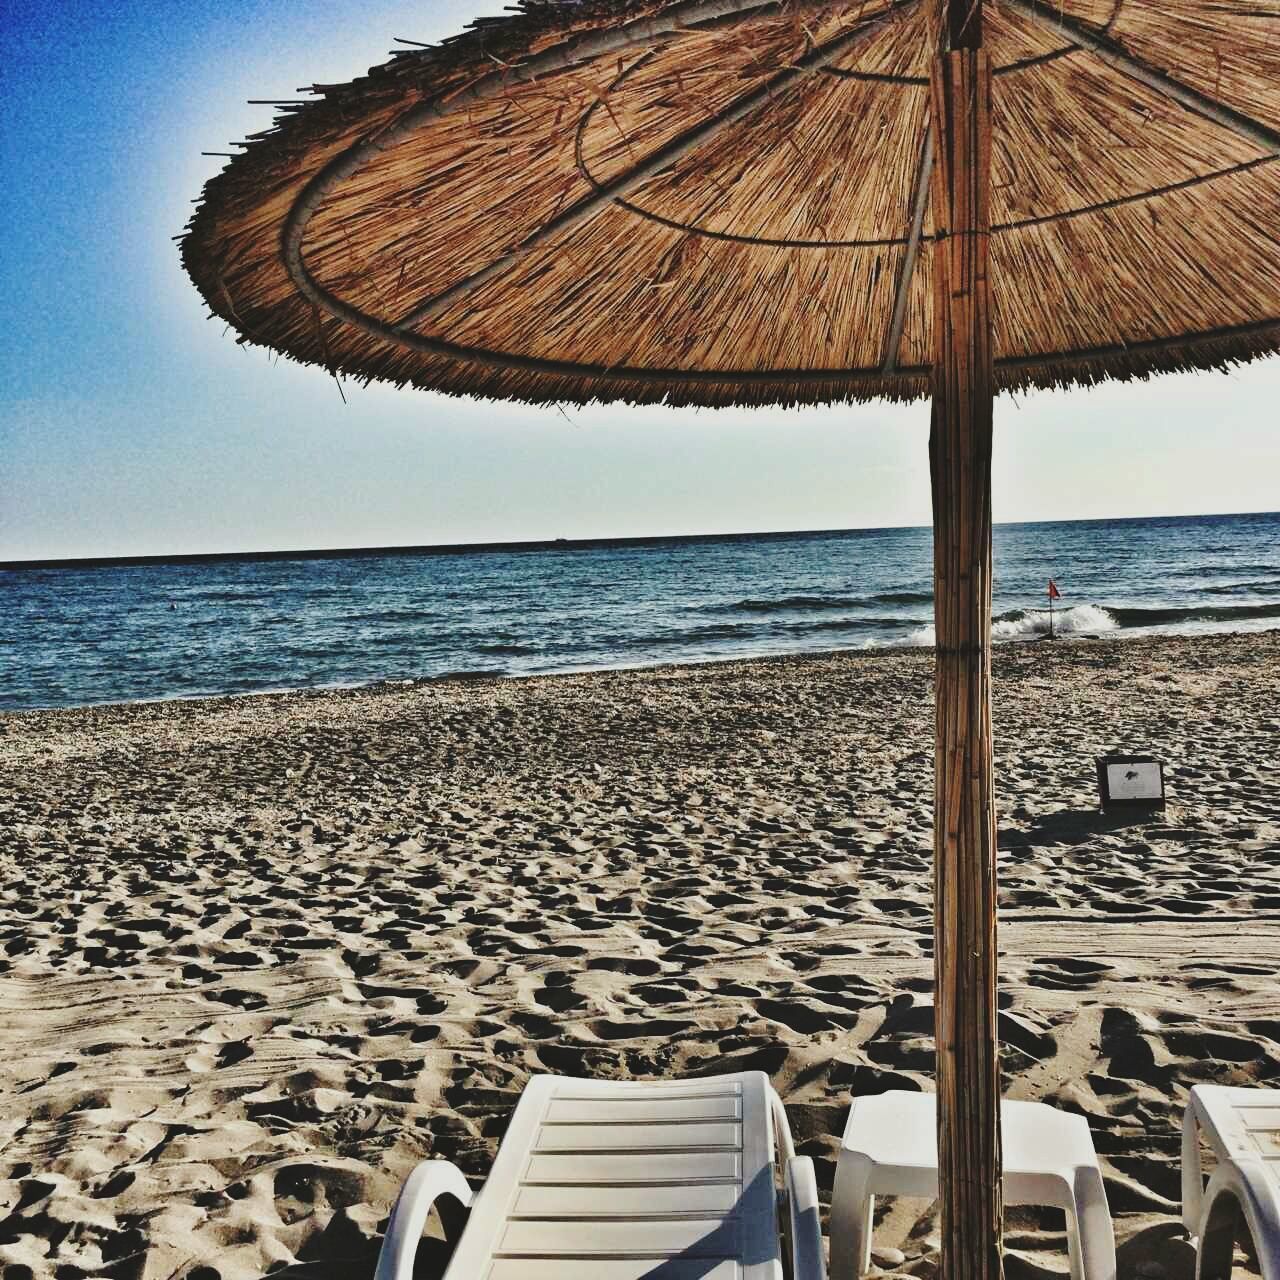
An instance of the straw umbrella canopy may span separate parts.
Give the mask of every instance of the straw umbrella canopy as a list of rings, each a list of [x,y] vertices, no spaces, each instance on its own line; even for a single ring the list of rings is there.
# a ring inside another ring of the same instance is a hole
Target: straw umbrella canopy
[[[437,47],[410,47],[350,85],[313,85],[207,185],[181,245],[185,266],[213,312],[249,341],[357,378],[533,402],[611,400],[679,405],[804,404],[931,395],[937,644],[935,834],[938,1096],[944,1268],[955,1279],[999,1273],[1000,1163],[995,987],[995,840],[990,717],[990,466],[992,395],[1001,388],[1060,386],[1230,364],[1280,350],[1280,17],[1273,0],[1053,0],[855,0],[530,0]]]

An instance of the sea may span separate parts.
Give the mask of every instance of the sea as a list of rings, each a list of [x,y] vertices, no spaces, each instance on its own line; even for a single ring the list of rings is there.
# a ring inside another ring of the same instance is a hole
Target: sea
[[[181,562],[0,568],[0,709],[17,710],[473,676],[509,677],[836,650],[931,645],[931,531],[927,528],[892,528],[468,548],[210,558]],[[994,635],[1000,642],[1038,641],[1049,633],[1048,581],[1060,588],[1052,625],[1060,635],[1125,636],[1252,631],[1280,626],[1280,513],[1007,524],[994,529]]]

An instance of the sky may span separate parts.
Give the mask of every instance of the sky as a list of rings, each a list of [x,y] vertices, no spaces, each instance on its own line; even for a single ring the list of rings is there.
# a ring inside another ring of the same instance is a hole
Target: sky
[[[928,524],[927,405],[870,404],[807,410],[683,410],[615,407],[533,408],[348,384],[345,405],[329,376],[238,345],[206,311],[180,268],[176,244],[195,196],[223,161],[201,155],[270,125],[271,108],[246,105],[249,98],[295,98],[298,86],[347,79],[386,59],[396,36],[428,42],[454,32],[501,1],[305,0],[5,0],[0,12],[1,300],[8,338],[0,349],[0,560]],[[997,521],[1270,510],[1280,494],[1280,358],[1229,373],[1186,375],[1065,393],[1033,393],[997,401],[993,504]]]

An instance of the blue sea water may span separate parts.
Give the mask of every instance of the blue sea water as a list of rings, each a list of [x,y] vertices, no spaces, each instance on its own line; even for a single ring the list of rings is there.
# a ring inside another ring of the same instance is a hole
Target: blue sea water
[[[931,644],[931,533],[926,527],[494,550],[422,554],[347,555],[326,559],[221,560],[153,565],[0,569],[0,708],[21,709],[428,678],[465,673],[518,675],[852,648]],[[995,528],[995,634],[1001,640],[1032,639],[1048,628],[1044,591],[1051,576],[1063,591],[1055,623],[1064,632],[1188,633],[1280,627],[1280,513],[1002,525]]]

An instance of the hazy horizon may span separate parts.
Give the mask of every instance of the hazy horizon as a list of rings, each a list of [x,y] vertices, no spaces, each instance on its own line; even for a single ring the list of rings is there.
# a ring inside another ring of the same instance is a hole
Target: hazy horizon
[[[0,568],[112,565],[134,562],[174,563],[198,561],[309,558],[375,557],[379,555],[450,553],[589,546],[613,546],[687,542],[705,542],[923,530],[931,528],[930,522],[913,524],[771,529],[729,529],[705,532],[677,532],[577,538],[521,539],[443,543],[292,547],[245,547],[206,551],[163,550],[122,556],[32,557],[0,561]],[[995,520],[994,528],[1040,525],[1205,520],[1280,515],[1280,508],[1273,509],[1187,513],[1170,512],[1141,515],[1111,515],[1041,520]]]

